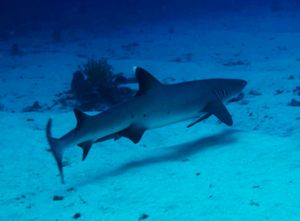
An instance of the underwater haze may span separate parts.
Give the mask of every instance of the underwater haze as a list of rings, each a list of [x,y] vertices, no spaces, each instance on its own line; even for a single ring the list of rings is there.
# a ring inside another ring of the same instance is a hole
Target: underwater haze
[[[79,220],[86,221],[145,221],[172,220],[184,221],[245,220],[300,221],[300,0],[268,0],[264,1],[222,0],[122,0],[101,1],[91,0],[40,1],[36,0],[12,0],[0,2],[0,125],[0,220],[51,221]]]

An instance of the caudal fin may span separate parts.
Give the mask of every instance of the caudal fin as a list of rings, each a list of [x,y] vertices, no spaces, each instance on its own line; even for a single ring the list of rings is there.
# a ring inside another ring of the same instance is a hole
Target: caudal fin
[[[62,161],[63,155],[63,149],[60,145],[59,139],[53,138],[51,135],[51,133],[52,119],[49,119],[47,125],[46,130],[46,134],[48,142],[50,146],[50,149],[56,161],[59,171],[61,179],[61,182],[64,183],[63,165]]]

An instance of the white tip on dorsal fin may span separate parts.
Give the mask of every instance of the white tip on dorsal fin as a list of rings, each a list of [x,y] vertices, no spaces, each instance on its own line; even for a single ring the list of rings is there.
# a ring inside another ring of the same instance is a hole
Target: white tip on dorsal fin
[[[137,96],[144,95],[148,91],[154,88],[161,87],[163,84],[151,74],[147,71],[144,69],[140,67],[134,67],[133,69],[137,80],[139,85],[139,89],[136,95]]]

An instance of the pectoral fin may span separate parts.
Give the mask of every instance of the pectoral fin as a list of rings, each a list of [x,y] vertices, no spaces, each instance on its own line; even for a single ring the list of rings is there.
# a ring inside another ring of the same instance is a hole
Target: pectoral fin
[[[211,113],[207,113],[203,115],[200,117],[200,118],[188,125],[187,126],[188,128],[193,126],[198,123],[208,118],[212,115]]]
[[[217,100],[215,101],[210,103],[206,106],[205,111],[216,116],[218,119],[224,123],[229,126],[232,126],[233,122],[232,117],[227,109],[221,101]]]

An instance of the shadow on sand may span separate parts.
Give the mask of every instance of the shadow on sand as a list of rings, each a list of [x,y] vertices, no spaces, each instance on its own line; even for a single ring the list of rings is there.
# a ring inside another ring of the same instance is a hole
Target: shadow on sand
[[[209,149],[207,148],[217,147],[219,148],[235,142],[237,140],[235,135],[238,131],[236,130],[228,129],[219,133],[205,137],[200,138],[193,141],[177,145],[166,147],[165,146],[164,150],[170,150],[158,155],[148,156],[144,158],[136,160],[131,161],[127,163],[123,164],[116,168],[112,170],[99,174],[90,176],[88,179],[83,181],[77,184],[80,186],[103,180],[110,177],[120,175],[130,171],[136,168],[144,167],[149,166],[153,164],[162,163],[172,161],[177,161],[185,159],[200,152]]]

